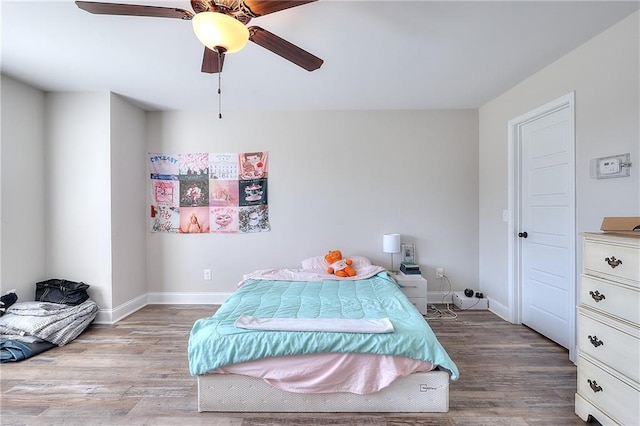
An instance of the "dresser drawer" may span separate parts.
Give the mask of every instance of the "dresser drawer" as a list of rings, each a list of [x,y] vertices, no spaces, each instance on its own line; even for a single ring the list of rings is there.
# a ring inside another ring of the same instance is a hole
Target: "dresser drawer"
[[[577,383],[577,393],[604,412],[617,422],[623,425],[636,425],[640,424],[640,406],[638,403],[640,396],[637,384],[631,384],[623,381],[592,363],[582,356],[578,358]]]
[[[580,353],[585,353],[615,370],[637,382],[640,381],[640,333],[638,328],[629,326],[587,311],[581,308],[578,319],[578,334],[577,339]]]
[[[402,285],[401,289],[404,294],[408,297],[427,297],[427,288],[426,281],[419,281],[404,281],[400,284]]]
[[[427,284],[427,280],[418,274],[411,274],[407,275],[403,273],[399,273],[394,276],[401,287],[401,289],[407,297],[415,297],[426,298],[428,290]]]
[[[584,269],[586,274],[600,276],[605,278],[614,280],[621,279],[633,281],[637,287],[640,280],[640,249],[636,246],[626,246],[619,243],[598,241],[590,240],[586,240],[584,247]]]
[[[618,317],[636,324],[640,324],[640,293],[635,288],[605,280],[583,275],[581,278],[581,282],[579,294],[579,304],[590,307],[604,313]]]

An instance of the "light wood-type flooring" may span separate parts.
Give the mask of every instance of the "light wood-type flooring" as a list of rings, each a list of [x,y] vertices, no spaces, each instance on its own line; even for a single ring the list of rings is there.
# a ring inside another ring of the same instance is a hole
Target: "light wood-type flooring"
[[[300,414],[266,413],[197,413],[197,380],[189,375],[186,348],[190,329],[195,320],[212,314],[217,307],[210,305],[149,305],[114,325],[91,325],[77,339],[65,346],[55,348],[24,361],[1,365],[1,425],[210,425],[355,425],[382,426],[421,425],[585,425],[574,413],[574,393],[576,389],[576,367],[568,360],[568,351],[525,327],[508,323],[488,311],[458,311],[456,320],[429,319],[430,325],[459,368],[461,377],[450,385],[450,411],[446,413],[403,414],[349,413]]]

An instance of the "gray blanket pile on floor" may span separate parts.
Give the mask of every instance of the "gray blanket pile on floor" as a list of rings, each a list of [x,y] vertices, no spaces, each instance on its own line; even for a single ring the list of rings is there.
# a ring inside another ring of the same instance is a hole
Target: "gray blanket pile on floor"
[[[13,304],[0,319],[0,335],[12,335],[33,336],[61,346],[73,340],[84,330],[95,317],[99,309],[98,305],[92,300],[88,300],[76,306],[46,302],[21,302]]]
[[[17,361],[24,359],[41,352],[54,346],[63,346],[76,338],[95,318],[99,309],[98,305],[92,300],[88,300],[76,306],[46,302],[23,302],[12,304],[0,318],[0,327],[2,362]]]

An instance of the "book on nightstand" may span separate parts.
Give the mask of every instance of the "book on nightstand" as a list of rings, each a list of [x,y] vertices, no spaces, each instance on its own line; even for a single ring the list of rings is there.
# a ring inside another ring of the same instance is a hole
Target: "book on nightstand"
[[[420,275],[421,273],[420,269],[418,264],[411,262],[407,262],[403,261],[400,265],[400,270],[406,275]]]

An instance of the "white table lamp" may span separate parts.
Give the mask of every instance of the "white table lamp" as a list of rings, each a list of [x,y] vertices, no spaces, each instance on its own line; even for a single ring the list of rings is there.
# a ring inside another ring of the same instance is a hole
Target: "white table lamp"
[[[394,270],[393,254],[400,253],[401,249],[401,235],[396,233],[392,234],[383,234],[383,252],[391,254],[391,272],[398,272]]]

